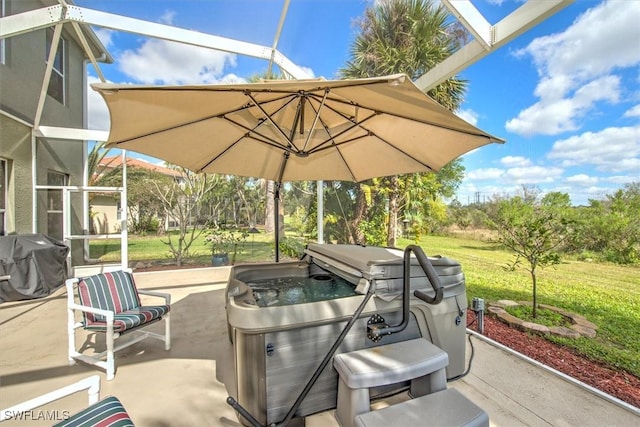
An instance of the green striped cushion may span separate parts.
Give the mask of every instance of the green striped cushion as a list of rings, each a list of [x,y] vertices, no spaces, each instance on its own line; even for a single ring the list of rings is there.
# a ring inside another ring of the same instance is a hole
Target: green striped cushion
[[[78,284],[78,293],[81,304],[87,306],[111,311],[119,313],[134,309],[139,308],[141,304],[139,299],[137,290],[131,273],[123,271],[116,271],[114,272],[102,273],[85,278],[80,280]],[[85,324],[89,325],[95,322],[105,322],[104,316],[94,315],[89,313],[85,313]]]
[[[165,315],[169,312],[171,306],[165,305],[159,306],[145,306],[135,309],[126,311],[115,315],[114,318],[114,332],[122,333],[123,332],[162,318]],[[86,330],[98,331],[102,332],[106,331],[106,322],[97,321],[85,325]]]
[[[129,427],[134,425],[128,414],[121,403],[116,397],[110,396],[102,400],[56,425],[53,427]]]

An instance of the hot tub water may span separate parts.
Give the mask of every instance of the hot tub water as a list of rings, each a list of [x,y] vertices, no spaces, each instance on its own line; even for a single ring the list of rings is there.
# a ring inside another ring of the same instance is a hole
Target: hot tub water
[[[295,277],[273,278],[254,280],[246,284],[252,289],[257,306],[262,307],[283,306],[324,301],[353,296],[357,295],[353,284],[337,276],[336,275],[318,275],[311,277]]]

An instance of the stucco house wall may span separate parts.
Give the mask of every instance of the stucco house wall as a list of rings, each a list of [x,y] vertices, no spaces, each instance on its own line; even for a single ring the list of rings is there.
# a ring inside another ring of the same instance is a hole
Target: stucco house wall
[[[86,143],[81,141],[37,138],[33,129],[46,66],[47,32],[51,29],[39,29],[5,39],[4,44],[5,61],[0,67],[0,158],[6,161],[8,175],[6,217],[6,234],[28,234],[34,231],[50,235],[47,208],[47,190],[37,190],[37,220],[33,223],[33,185],[47,185],[48,172],[54,172],[68,176],[68,186],[82,186],[84,162],[86,157]],[[64,44],[64,104],[47,94],[39,125],[70,128],[83,128],[86,90],[86,56],[71,27],[64,25],[62,33]],[[59,4],[52,0],[5,0],[5,16]],[[82,234],[83,196],[74,194],[71,200],[72,233]],[[74,264],[81,263],[83,258],[82,242],[73,242],[72,253]],[[90,44],[97,58],[106,53],[94,35]],[[34,183],[32,169],[32,148],[35,144],[36,166]]]

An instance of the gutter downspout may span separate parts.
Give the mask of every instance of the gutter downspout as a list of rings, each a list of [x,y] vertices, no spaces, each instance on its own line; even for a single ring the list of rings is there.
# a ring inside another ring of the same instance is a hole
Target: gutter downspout
[[[87,68],[88,64],[93,62],[89,59],[83,59],[83,128],[88,129],[88,82],[88,78]],[[86,234],[90,234],[90,216],[89,195],[89,191],[83,191],[82,200],[83,198],[83,218],[82,222],[83,226],[83,232]],[[84,159],[83,172],[83,187],[88,187],[89,177],[89,173],[87,161],[88,157],[88,141],[82,141],[83,159]],[[85,239],[83,242],[83,259],[85,263],[90,263],[96,261],[90,258],[90,247],[89,240]],[[97,62],[102,62],[107,59],[107,55],[104,53],[99,57],[94,59]]]

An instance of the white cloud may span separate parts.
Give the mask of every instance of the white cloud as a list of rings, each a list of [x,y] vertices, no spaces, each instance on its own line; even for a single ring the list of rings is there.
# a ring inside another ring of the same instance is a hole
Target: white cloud
[[[564,132],[577,130],[580,126],[576,120],[582,118],[595,107],[595,103],[600,101],[617,102],[619,98],[620,87],[620,79],[616,76],[605,76],[587,83],[577,90],[571,98],[558,98],[554,96],[546,96],[539,102],[519,113],[517,117],[506,122],[506,130],[514,133],[528,136],[537,134],[554,135]]]
[[[609,73],[613,70],[637,65],[640,61],[640,53],[637,48],[637,41],[640,37],[640,26],[636,25],[640,11],[640,3],[635,1],[608,1],[588,10],[582,15],[564,32],[534,39],[521,53],[531,54],[542,76],[569,76],[567,82],[583,81]]]
[[[483,169],[478,169],[471,171],[467,172],[467,178],[473,180],[490,180],[497,179],[504,175],[504,170],[495,168],[485,168]]]
[[[561,160],[563,166],[594,165],[598,170],[609,172],[634,171],[638,173],[640,169],[640,126],[632,127],[608,128],[598,132],[588,132],[555,142],[547,158]]]
[[[225,81],[225,68],[230,67],[235,67],[237,58],[235,54],[155,39],[146,39],[137,49],[124,51],[118,59],[120,70],[134,80],[147,84],[176,84],[199,83],[213,83]]]
[[[620,78],[611,73],[640,64],[640,50],[638,46],[640,31],[638,20],[640,13],[640,1],[609,1],[585,11],[569,28],[563,32],[535,39],[526,47],[516,52],[519,57],[531,56],[537,68],[540,79],[534,93],[540,101],[521,111],[517,117],[507,122],[506,126],[509,131],[524,135],[544,134],[552,135],[581,128],[580,120],[601,101],[617,102],[620,96]]]
[[[572,184],[583,186],[587,186],[597,184],[600,178],[591,176],[584,174],[578,174],[576,175],[570,176],[566,178],[566,181]]]
[[[639,104],[632,107],[624,113],[623,117],[640,117],[640,104]]]
[[[529,185],[533,184],[552,183],[557,179],[561,177],[564,171],[562,168],[554,167],[532,166],[526,167],[516,167],[507,169],[503,178],[510,183],[524,184]]]
[[[315,74],[312,68],[301,66],[298,67],[306,74],[305,78],[309,78],[310,79],[315,77]]]
[[[477,126],[478,119],[479,115],[474,111],[470,109],[464,109],[456,112],[455,114],[459,117],[471,124],[475,126]]]
[[[101,95],[90,87],[87,88],[88,96],[88,129],[95,130],[110,130],[110,116],[105,102]],[[87,83],[88,85],[101,81],[96,77],[92,76],[88,76]]]
[[[160,18],[159,21],[160,22],[167,25],[172,25],[174,21],[175,15],[176,17],[176,12],[171,10],[166,10]]]
[[[605,181],[609,183],[621,186],[635,182],[637,182],[640,178],[640,170],[636,171],[636,175],[634,176],[619,176],[621,175],[605,177],[607,178],[602,180]]]
[[[93,30],[96,35],[100,41],[104,46],[107,50],[113,46],[113,36],[115,32],[112,30],[104,28],[95,28]]]
[[[527,166],[531,165],[531,161],[527,158],[522,156],[506,156],[502,158],[501,157],[500,162],[501,164],[507,167],[518,167]]]

